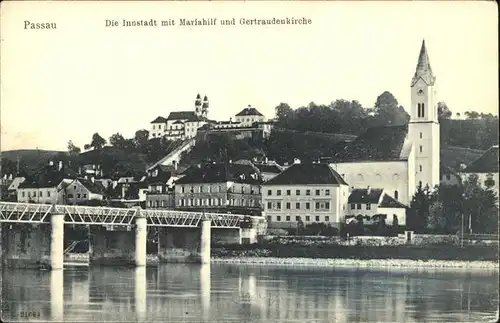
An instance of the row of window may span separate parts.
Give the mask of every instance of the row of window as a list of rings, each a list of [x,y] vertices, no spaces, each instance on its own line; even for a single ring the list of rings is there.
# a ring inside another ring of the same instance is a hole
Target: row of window
[[[171,207],[173,206],[171,202],[170,204],[168,200],[161,200],[152,201],[154,200],[149,200],[148,206],[151,207]]]
[[[28,190],[27,195],[28,199],[30,197],[37,197],[37,193],[35,190],[32,195]],[[43,191],[40,191],[38,195],[38,197],[43,197]],[[49,191],[46,192],[47,197],[51,197],[51,192]],[[25,193],[23,190],[21,193],[22,198],[23,197],[25,197]]]
[[[224,192],[224,190],[223,186],[209,186],[208,189],[203,186],[196,187],[192,186],[187,190],[191,193],[201,193],[205,192],[210,193],[214,193],[218,192],[219,193]],[[239,190],[235,187],[230,188],[229,187],[228,192],[246,194],[244,193],[255,194],[260,194],[260,188],[256,187],[250,187],[246,189],[243,185]],[[181,186],[181,193],[186,193],[186,188],[185,186]]]
[[[311,216],[307,216],[303,217],[299,216],[295,216],[294,221],[298,222],[299,221],[311,222]],[[283,221],[289,221],[287,222],[292,221],[292,217],[291,216],[287,216],[281,217],[283,216],[278,215],[277,217],[276,215],[276,221],[278,222],[282,221],[282,217],[283,219]],[[325,222],[329,222],[330,220],[330,216],[326,216],[328,215],[324,216],[324,220]],[[321,221],[320,218],[320,216],[314,216],[314,221],[318,222]],[[272,216],[268,216],[267,218],[268,222],[273,222]]]
[[[302,190],[298,189],[294,191],[296,196],[300,196],[301,195],[301,191]],[[282,190],[280,189],[279,188],[276,192],[276,196],[281,196],[282,194]],[[311,191],[310,189],[306,189],[305,194],[306,196],[310,196],[311,195]],[[292,192],[290,189],[285,191],[287,196],[291,196]],[[328,196],[330,195],[330,189],[325,189],[325,195]],[[315,191],[315,195],[318,196],[319,196],[321,192],[319,191],[321,190],[317,189]],[[272,191],[270,188],[267,192],[268,197],[269,196],[272,196]]]
[[[282,202],[267,202],[267,209],[270,210],[281,210],[282,206]],[[328,202],[316,202],[315,205],[315,210],[329,210],[330,208],[330,203]],[[310,202],[306,202],[305,204],[304,202],[304,209],[308,210],[312,207]],[[297,210],[301,209],[303,203],[297,202],[295,204],[295,209]],[[290,210],[291,208],[291,203],[286,201],[285,205],[285,209]]]
[[[350,203],[350,208],[351,210],[358,209],[358,210],[362,209],[362,204],[358,203],[359,204],[353,204],[355,203],[351,204]],[[364,204],[366,205],[365,209],[367,210],[371,210],[371,204]]]
[[[80,199],[81,198],[85,198],[83,199],[87,198],[87,194],[76,194],[76,198]],[[67,198],[74,198],[74,195],[72,194],[67,194]]]
[[[190,206],[224,206],[225,204],[222,198],[213,198],[209,199],[179,199],[179,207]],[[230,206],[238,206],[259,207],[259,200],[252,199],[246,200],[248,199],[229,199],[228,202]]]

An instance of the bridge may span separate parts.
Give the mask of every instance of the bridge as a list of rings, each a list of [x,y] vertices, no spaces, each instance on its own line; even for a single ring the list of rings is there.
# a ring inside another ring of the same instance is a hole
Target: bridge
[[[88,227],[91,240],[89,259],[91,264],[129,265],[146,266],[146,254],[147,231],[153,228],[158,231],[158,258],[165,262],[194,261],[204,263],[210,262],[210,247],[212,236],[211,229],[220,229],[213,233],[233,243],[241,243],[243,239],[249,242],[256,241],[257,224],[262,218],[236,214],[230,214],[165,210],[145,210],[138,208],[121,208],[66,205],[55,205],[24,203],[0,202],[0,232],[2,244],[2,260],[4,265],[15,267],[47,266],[53,269],[63,268],[64,256],[64,235],[65,227],[80,226]],[[249,218],[251,225],[243,226],[244,218]]]

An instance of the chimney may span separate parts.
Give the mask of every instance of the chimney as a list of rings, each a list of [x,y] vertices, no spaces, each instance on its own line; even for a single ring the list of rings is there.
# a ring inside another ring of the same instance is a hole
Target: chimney
[[[61,171],[63,167],[63,162],[61,161],[59,161],[58,170]]]
[[[368,196],[371,192],[371,188],[369,185],[367,188],[367,194]]]

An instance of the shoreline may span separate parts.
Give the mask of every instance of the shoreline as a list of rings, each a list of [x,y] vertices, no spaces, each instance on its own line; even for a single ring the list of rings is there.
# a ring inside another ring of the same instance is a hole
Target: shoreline
[[[499,266],[498,262],[490,261],[467,261],[445,260],[430,260],[426,261],[407,259],[388,259],[384,260],[378,259],[369,259],[371,260],[357,259],[325,258],[318,259],[312,258],[288,258],[266,257],[243,257],[239,258],[231,257],[212,257],[211,263],[222,264],[250,265],[293,266],[324,267],[380,268],[451,268],[478,269],[499,270]]]

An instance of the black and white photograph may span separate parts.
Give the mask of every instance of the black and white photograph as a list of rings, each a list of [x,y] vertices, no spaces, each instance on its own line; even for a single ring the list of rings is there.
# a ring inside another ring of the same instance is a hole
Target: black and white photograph
[[[1,322],[419,322],[498,322],[499,316],[499,105],[498,4],[492,1],[206,1],[5,1],[0,4],[0,194]]]

